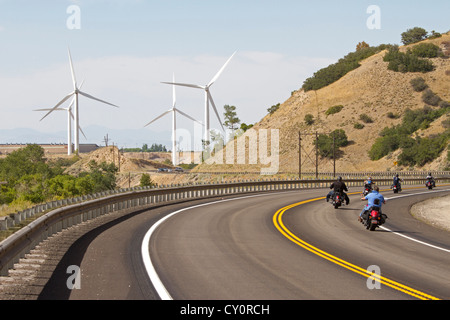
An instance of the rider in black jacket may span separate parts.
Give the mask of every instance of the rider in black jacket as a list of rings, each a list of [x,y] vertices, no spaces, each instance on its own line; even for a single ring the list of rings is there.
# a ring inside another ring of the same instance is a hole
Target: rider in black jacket
[[[339,176],[337,180],[330,185],[330,189],[334,189],[328,193],[326,197],[326,201],[328,202],[331,196],[332,197],[336,192],[340,192],[344,197],[346,202],[346,205],[348,205],[350,201],[348,195],[343,191],[348,191],[348,189],[346,185],[342,180],[342,177]]]

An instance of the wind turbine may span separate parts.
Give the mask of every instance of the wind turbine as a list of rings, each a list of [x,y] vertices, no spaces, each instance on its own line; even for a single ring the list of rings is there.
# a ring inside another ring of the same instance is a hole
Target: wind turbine
[[[174,166],[178,165],[177,153],[176,148],[176,114],[177,112],[191,120],[197,122],[201,124],[202,123],[198,121],[187,114],[176,108],[176,99],[175,86],[173,86],[173,103],[171,109],[168,110],[151,121],[144,126],[145,127],[146,127],[157,120],[163,117],[167,114],[172,113],[172,163]],[[173,75],[173,82],[175,82],[175,78]]]
[[[72,134],[71,130],[72,125],[71,124],[73,118],[74,120],[74,116],[72,112],[73,100],[72,103],[66,108],[62,108],[52,109],[48,108],[44,109],[36,109],[33,111],[67,111],[68,116],[67,121],[68,129],[67,127],[68,141],[68,153],[66,154],[71,155],[72,153]],[[80,126],[79,129],[85,138],[87,139],[86,136]]]
[[[78,152],[79,148],[79,129],[80,131],[79,122],[79,105],[78,103],[79,99],[78,95],[80,94],[90,99],[94,100],[119,108],[118,106],[113,104],[97,98],[82,91],[80,89],[77,85],[70,49],[68,47],[68,53],[71,72],[74,90],[66,96],[41,119],[41,121],[46,117],[53,111],[57,109],[57,108],[71,97],[74,96],[74,119],[75,125],[74,133],[75,151]]]
[[[67,111],[68,115],[67,125],[68,143],[68,155],[72,155],[72,135],[71,130],[72,132],[71,125],[72,119],[74,119],[74,116],[72,112],[72,107],[74,103],[75,98],[72,98],[72,100],[70,104],[67,108],[52,108],[36,109],[32,111],[49,111],[47,115],[54,111]],[[84,133],[81,129],[81,127],[80,126],[80,130],[85,138],[87,139]],[[79,88],[83,87],[84,79],[81,83]]]
[[[209,102],[211,102],[216,115],[223,130],[224,128],[216,107],[210,92],[210,88],[219,77],[226,67],[230,61],[236,53],[235,51],[233,54],[207,85],[201,85],[181,83],[169,82],[163,82],[161,83],[168,84],[182,86],[200,89],[203,89],[205,92],[205,108],[204,121],[205,129],[204,138],[205,142],[210,141],[210,130],[209,107]]]

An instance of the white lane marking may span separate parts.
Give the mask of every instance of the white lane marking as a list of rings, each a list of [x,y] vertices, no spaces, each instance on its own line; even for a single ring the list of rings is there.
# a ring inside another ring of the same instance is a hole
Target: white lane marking
[[[236,198],[229,199],[225,199],[221,200],[197,205],[181,209],[167,215],[158,221],[148,230],[143,239],[141,247],[141,252],[144,264],[151,281],[155,289],[162,300],[173,300],[173,299],[163,284],[157,273],[155,268],[150,257],[150,253],[149,248],[150,239],[155,230],[165,221],[171,217],[181,212],[200,207],[219,203],[224,202],[237,200],[255,197],[266,196],[280,194],[284,194],[298,192],[299,190],[289,191],[273,193],[244,196]]]
[[[427,246],[450,253],[450,250],[448,249],[437,246],[431,244],[402,234],[391,230],[385,227],[381,226],[379,227],[396,235],[403,237],[407,239],[421,244]],[[390,198],[384,198],[387,200],[405,197],[418,195],[423,194],[430,194],[430,191],[426,192],[424,192],[416,193],[412,194],[400,195]],[[441,190],[431,191],[434,192],[443,192],[450,191],[450,189],[444,189],[446,190]]]

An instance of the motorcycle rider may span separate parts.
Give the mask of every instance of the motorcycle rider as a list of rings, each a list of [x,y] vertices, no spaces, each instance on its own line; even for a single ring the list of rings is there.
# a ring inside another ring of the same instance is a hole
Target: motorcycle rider
[[[427,179],[427,183],[429,181],[431,181],[433,187],[435,187],[435,181],[432,175],[430,174],[432,173],[428,173],[428,175],[426,179]]]
[[[364,182],[364,188],[368,188],[370,192],[373,188],[374,182],[373,182],[371,177],[369,176],[367,180],[365,181]]]
[[[368,204],[364,206],[364,207],[359,216],[358,219],[359,222],[363,222],[363,215],[367,212],[373,207],[379,207],[380,214],[381,212],[382,203],[383,204],[385,203],[385,199],[381,193],[379,193],[379,189],[378,186],[374,186],[372,192],[367,195],[366,196],[361,198],[362,201],[367,200],[368,200]]]
[[[343,191],[348,191],[348,189],[346,185],[342,180],[342,178],[340,175],[337,180],[330,185],[330,189],[334,189],[328,193],[326,197],[326,201],[328,202],[331,196],[332,197],[333,197],[335,193],[340,192],[345,199],[346,203],[346,205],[348,205],[350,201],[348,195]]]
[[[397,185],[398,191],[399,191],[403,190],[401,188],[401,182],[403,182],[403,180],[399,178],[399,176],[400,175],[396,174],[393,179],[393,183],[392,187]]]

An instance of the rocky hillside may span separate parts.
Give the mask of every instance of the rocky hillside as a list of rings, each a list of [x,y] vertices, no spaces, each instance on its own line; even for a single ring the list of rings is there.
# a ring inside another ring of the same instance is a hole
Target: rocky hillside
[[[410,82],[413,78],[422,77],[430,89],[444,101],[450,101],[450,32],[439,38],[422,41],[425,43],[430,42],[439,46],[444,56],[430,59],[435,67],[433,71],[425,73],[403,73],[388,70],[388,62],[383,61],[386,50],[378,53],[362,61],[360,67],[350,72],[339,80],[319,90],[305,92],[301,90],[294,92],[288,100],[283,103],[275,113],[269,114],[252,128],[256,129],[279,129],[280,135],[279,159],[281,172],[298,172],[298,133],[302,132],[303,160],[302,171],[314,171],[314,162],[315,158],[313,140],[315,133],[329,133],[336,129],[344,129],[350,143],[341,149],[344,153],[336,162],[337,170],[342,172],[357,171],[381,171],[406,169],[397,167],[398,152],[394,152],[377,161],[371,161],[368,155],[369,150],[383,128],[399,124],[406,109],[414,109],[423,108],[422,93],[415,92]],[[259,171],[258,165],[229,165],[203,164],[196,169],[200,171]],[[422,136],[442,133],[445,129],[441,123],[448,118],[448,113],[432,123],[428,129],[417,132]],[[420,169],[427,170],[442,170],[447,164],[447,150],[440,158]],[[334,163],[330,160],[320,159],[319,164],[321,171],[331,171]],[[342,110],[333,114],[325,114],[329,108],[338,105],[343,106]],[[305,124],[305,117],[309,113],[315,118],[312,125]],[[370,123],[364,123],[360,118],[364,113],[374,121]],[[400,51],[405,51],[414,45],[400,47]],[[355,123],[364,124],[363,128],[355,129]]]

